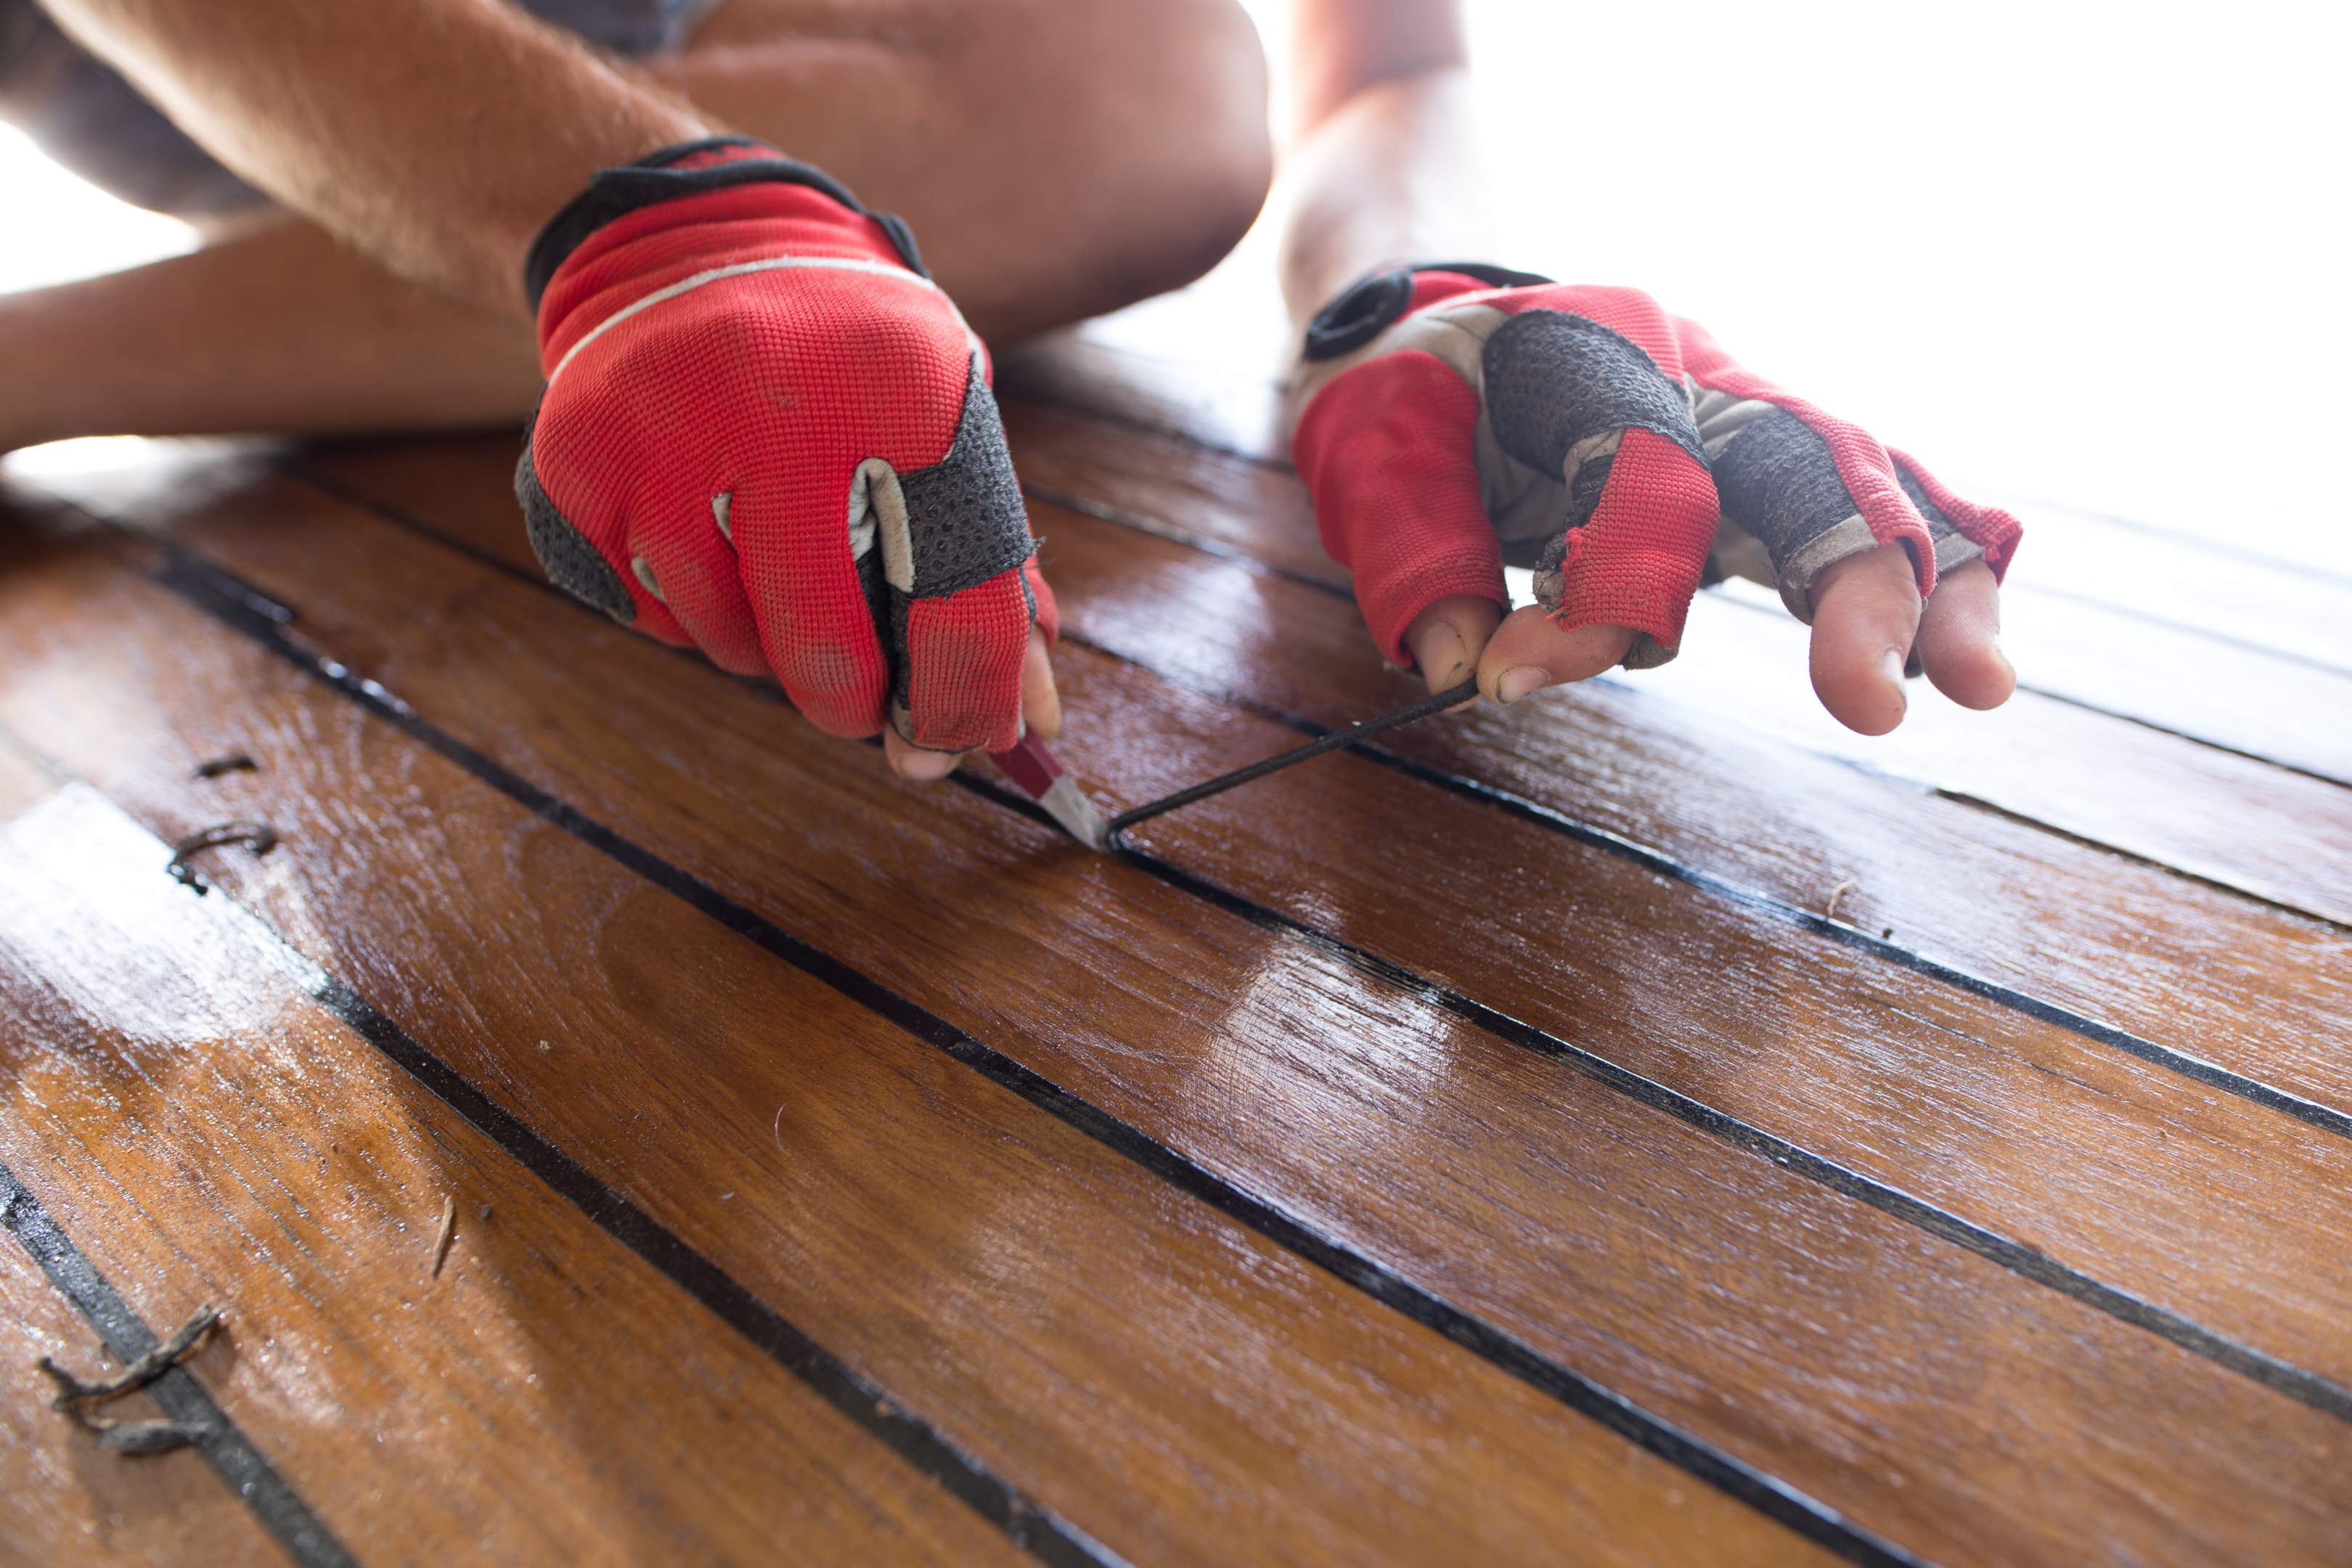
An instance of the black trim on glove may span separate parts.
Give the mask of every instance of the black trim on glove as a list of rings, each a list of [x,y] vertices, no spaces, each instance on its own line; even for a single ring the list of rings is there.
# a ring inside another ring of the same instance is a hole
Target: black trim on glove
[[[730,135],[706,138],[665,148],[626,165],[596,171],[587,189],[555,216],[535,239],[526,257],[524,279],[528,300],[534,313],[553,274],[578,247],[603,226],[639,208],[712,190],[755,183],[793,184],[812,187],[855,213],[871,217],[886,230],[905,265],[920,277],[929,278],[909,227],[895,215],[869,212],[846,187],[819,168],[777,155],[681,171],[668,166],[694,153],[727,147],[766,148],[766,144],[747,137]]]
[[[1477,262],[1431,262],[1375,269],[1339,293],[1310,322],[1304,336],[1303,357],[1311,362],[1338,358],[1367,343],[1403,315],[1410,304],[1415,272],[1442,271],[1469,276],[1492,288],[1534,287],[1555,282],[1551,278]]]

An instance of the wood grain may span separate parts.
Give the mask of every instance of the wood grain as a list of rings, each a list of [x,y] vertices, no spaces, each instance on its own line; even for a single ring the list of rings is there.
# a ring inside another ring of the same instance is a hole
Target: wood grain
[[[889,785],[861,752],[820,742],[773,701],[521,584],[369,520],[266,489],[180,523],[181,534],[301,610],[304,633],[440,724],[711,883],[1158,1136],[1427,1281],[1443,1293],[1909,1545],[1958,1561],[2071,1556],[2085,1534],[2152,1561],[2339,1554],[2348,1522],[2320,1500],[2347,1428],[1517,1051],[1318,954],[1230,919],[957,794]],[[1673,955],[1683,963],[1736,933],[1669,883],[1648,890],[1658,919],[1686,919]],[[1591,1032],[1630,1030],[1672,987],[1659,980],[1584,994]],[[1201,741],[1188,734],[1138,764],[1192,769]],[[1346,933],[1377,908],[1318,910],[1317,923]],[[1794,1047],[1811,1026],[1801,1011],[1767,1016]],[[1261,748],[1255,721],[1225,710],[1213,723]],[[1845,999],[1820,996],[1832,1039],[1864,1045],[1834,1026]]]
[[[0,707],[167,832],[216,809],[268,815],[285,840],[267,860],[225,859],[214,873],[530,1122],[1033,1494],[1136,1562],[1541,1561],[1571,1532],[1601,1562],[1817,1562],[1806,1544],[1232,1225],[656,890],[145,583],[79,567],[20,565],[0,589],[11,664]],[[264,762],[213,798],[187,781],[180,760],[233,742]]]
[[[2206,538],[2064,507],[2007,501],[2022,520],[2033,547],[2020,553],[2005,579],[2005,589],[2061,595],[2319,665],[2352,674],[2352,583],[2317,558],[2292,565],[2247,552],[2224,518]]]
[[[2352,944],[2337,931],[1756,735],[1750,727],[1668,710],[1622,683],[1592,682],[1543,695],[1509,714],[1486,707],[1397,733],[1385,742],[1402,754],[1529,800],[1801,908],[1820,910],[1841,881],[1840,914],[1916,951],[2326,1103],[2352,1108],[2344,1041],[2352,1024]],[[1384,710],[1419,689],[1366,658],[1354,610],[1310,589],[1041,503],[1032,503],[1071,631],[1192,686],[1333,724]],[[2352,909],[2352,798],[2340,790],[2095,716],[2059,710],[2067,721],[2125,731],[2096,778],[2130,777],[2132,788],[2097,792],[2118,806],[2227,824],[2327,900]],[[535,571],[512,507],[490,489],[493,452],[453,443],[431,464],[362,447],[337,460],[336,478],[360,494],[390,489],[406,514],[493,558]],[[1204,462],[1196,451],[1161,441],[1120,453],[1118,473],[1151,475],[1167,510],[1186,519],[1246,519],[1244,510],[1278,504],[1263,468]],[[2326,847],[2332,818],[2303,812],[2307,790],[2343,817],[2345,854],[2332,865]],[[2219,758],[2237,772],[2201,779],[2174,764]],[[1035,410],[1010,405],[1016,444],[1035,422]],[[2053,789],[2081,790],[2083,778],[2052,764]],[[1216,772],[1202,760],[1177,784]]]
[[[121,1370],[93,1330],[13,1237],[0,1237],[0,1465],[10,1479],[0,1490],[0,1563],[52,1568],[71,1564],[204,1568],[268,1563],[278,1556],[274,1541],[192,1448],[135,1460],[99,1450],[86,1434],[48,1406],[57,1388],[36,1366],[45,1355],[91,1381]],[[0,826],[54,795],[59,784],[4,735],[0,735]],[[162,1414],[145,1395],[130,1395],[109,1411],[120,1418],[155,1419]]]
[[[1011,1563],[1022,1557],[999,1533],[729,1331],[294,988],[270,941],[219,898],[202,900],[160,875],[164,847],[83,785],[70,786],[19,816],[0,838],[0,1145],[10,1166],[150,1321],[173,1325],[202,1300],[225,1304],[228,1324],[189,1365],[331,1530],[365,1562],[424,1561],[452,1553],[520,1563],[728,1562],[759,1558],[783,1546],[815,1559]],[[47,1465],[27,1500],[66,1510],[79,1490],[110,1494],[110,1514],[148,1533],[184,1532],[182,1559],[255,1560],[249,1529],[204,1502],[177,1521],[187,1456],[127,1461],[48,1415],[68,1461]],[[458,1202],[457,1238],[437,1279],[430,1261],[443,1199]],[[87,1331],[63,1361],[87,1365]]]

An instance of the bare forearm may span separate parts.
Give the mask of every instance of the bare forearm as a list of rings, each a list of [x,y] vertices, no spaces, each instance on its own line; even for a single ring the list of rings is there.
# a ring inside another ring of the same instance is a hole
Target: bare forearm
[[[519,424],[539,394],[538,359],[528,326],[394,280],[362,256],[307,223],[291,221],[182,258],[57,288],[0,297],[0,452],[36,442],[89,434],[196,434],[259,431],[318,434]]]
[[[531,239],[596,170],[709,132],[705,120],[498,0],[405,0],[396,5],[321,4],[320,0],[43,0],[59,24],[121,72],[235,172],[411,279],[486,308],[522,311],[521,264]]]
[[[1361,87],[1303,138],[1283,175],[1289,195],[1280,264],[1285,298],[1295,323],[1301,325],[1349,282],[1383,261],[1485,258],[1492,244],[1475,168],[1467,71],[1453,67]]]

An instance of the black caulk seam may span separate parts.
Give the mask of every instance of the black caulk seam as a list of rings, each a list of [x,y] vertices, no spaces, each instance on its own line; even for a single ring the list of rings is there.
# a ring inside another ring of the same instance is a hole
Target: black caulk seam
[[[2142,716],[2116,709],[2066,692],[2021,680],[2017,688],[2044,700],[2174,737],[2183,742],[2342,789],[2352,790],[2352,779],[2323,773],[2304,765],[2287,762]],[[1782,613],[1776,606],[1753,603],[1738,597],[1727,596],[1722,601],[1743,610],[1769,616]],[[2328,668],[2328,672],[2341,677],[2345,672],[2327,667],[2315,667]],[[2217,641],[2231,647],[2230,638],[2213,637]],[[2269,656],[2294,660],[2294,656],[2273,654]]]
[[[1612,1088],[1796,1173],[2335,1417],[2352,1423],[2352,1389],[2216,1332],[1896,1188],[1849,1169],[1423,978],[1407,969],[1128,846],[1125,855],[1155,877],[1265,928],[1282,930],[1324,947],[1357,969],[1438,1005],[1496,1037],[1560,1060]],[[2151,1065],[2350,1138],[2352,1117],[1817,914],[1695,867],[1521,796],[1365,742],[1347,748],[1410,777],[1482,804],[1757,912],[2141,1059]],[[1065,630],[1071,640],[1175,686],[1312,736],[1328,735],[1331,728],[1228,691],[1204,689],[1081,634]],[[1042,486],[1024,485],[1025,493],[1263,572],[1345,595],[1342,590],[1105,508],[1078,505]],[[960,772],[953,779],[1037,820],[1048,820],[1031,805]],[[415,519],[371,509],[438,541],[451,542]]]
[[[357,1568],[353,1558],[184,1365],[173,1367],[146,1388],[172,1421],[202,1431],[191,1440],[220,1478],[301,1568]],[[4,1163],[0,1163],[0,1221],[17,1239],[54,1285],[100,1335],[115,1359],[126,1365],[156,1348],[161,1339],[121,1296],[33,1194]]]
[[[2225,1336],[1899,1188],[1831,1160],[1434,982],[1405,967],[1129,845],[1116,852],[1138,868],[1258,927],[1283,934],[1496,1037],[1551,1059],[1724,1142],[1883,1213],[2340,1420],[2352,1424],[2352,1389]],[[1036,809],[990,782],[961,773],[952,776],[971,789],[1029,816]]]
[[[1128,846],[1122,855],[1158,879],[1259,925],[1301,938],[1391,985],[1425,999],[1498,1037],[1552,1058],[1644,1104],[2158,1337],[2337,1419],[2352,1422],[2352,1390],[2202,1326],[1889,1184],[1850,1169],[1427,980],[1416,973]],[[2152,1065],[2345,1137],[2352,1137],[2351,1116],[1816,914],[1695,867],[1521,796],[1364,742],[1347,748],[1410,777],[1480,803],[1738,905],[2129,1055]],[[1179,687],[1312,736],[1328,735],[1331,728],[1230,692],[1207,691],[1084,636],[1066,631],[1071,640]],[[1328,585],[1099,508],[1071,508],[1272,574]],[[1029,804],[960,772],[954,780],[1042,822],[1049,819]],[[1054,492],[1025,484],[1024,491],[1067,507],[1072,503]],[[438,540],[443,536],[413,520],[392,517]]]
[[[1933,794],[1974,811],[1982,812],[2234,899],[2257,905],[2301,922],[2321,925],[2338,931],[2352,932],[2352,917],[2340,916],[2256,890],[2217,875],[2194,870],[2034,818],[1964,790],[1938,786]]]
[[[2189,1079],[2297,1119],[2339,1137],[2352,1139],[2352,1115],[2022,991],[1813,912],[1494,785],[1412,760],[1375,742],[1344,748],[1416,780],[1485,805],[1788,925],[1819,935]],[[1331,727],[1234,692],[1204,687],[1065,627],[1061,637],[1149,673],[1169,685],[1316,738],[1329,733]],[[2292,911],[2311,920],[2309,910]]]
[[[773,923],[434,726],[382,686],[291,643],[281,631],[292,614],[184,547],[168,543],[158,582],[542,818],[767,951],[1076,1129],[1161,1180],[1677,1468],[1848,1561],[1875,1568],[1931,1568],[1927,1560],[1882,1538],[1793,1487],[1688,1433],[1278,1209]],[[578,1172],[570,1185],[549,1184],[634,1249],[641,1236],[656,1247],[639,1253],[667,1273],[667,1247],[688,1271],[669,1276],[725,1317],[728,1289],[748,1309],[789,1328],[744,1288],[446,1067],[338,980],[334,1005],[366,1008],[368,1038],[396,1039],[416,1062],[437,1065],[455,1098],[432,1079],[419,1079],[493,1139],[518,1138],[517,1159]],[[1030,1513],[1075,1552],[1059,1563],[1116,1561],[1048,1516]],[[930,1427],[900,1416],[964,1473],[1010,1495],[1010,1489],[951,1449]],[[864,1394],[844,1411],[889,1442],[893,1434]],[[803,1336],[854,1384],[856,1375]],[[723,1294],[714,1302],[696,1288],[706,1280]],[[1038,1542],[1021,1542],[1042,1557]]]
[[[1351,590],[1299,570],[1275,565],[1238,549],[1112,506],[1088,501],[1046,487],[1024,483],[1024,493],[1066,510],[1187,548],[1248,571],[1296,582],[1330,596],[1352,600]],[[2027,687],[2035,696],[2154,731],[2191,743],[2340,788],[2352,788],[2352,783],[2340,779],[2038,687]],[[1252,711],[1265,711],[1264,706],[1227,692],[1210,692],[1171,676],[1147,661],[1109,647],[1065,626],[1063,637],[1150,672],[1177,686]],[[2148,863],[2211,887],[2226,894],[2301,916],[2342,923],[2239,887],[2150,859]],[[2070,832],[2027,815],[1994,807],[2024,826],[2137,860],[2147,858]],[[1759,614],[1773,615],[1772,608],[1733,598],[1725,602]],[[1280,721],[1318,735],[1326,729],[1280,714]],[[437,531],[419,525],[421,531],[438,538]],[[2333,667],[2315,666],[2339,674]]]
[[[1124,1561],[961,1451],[935,1428],[759,1299],[757,1295],[423,1046],[347,983],[327,973],[257,917],[307,976],[309,994],[594,1223],[709,1309],[837,1409],[1042,1561],[1064,1568],[1122,1568]],[[283,636],[291,614],[179,546],[164,545],[168,559],[158,582],[557,827],[846,994],[864,976],[797,941],[418,717],[405,702],[330,658],[307,654]]]
[[[1586,832],[1595,837],[1580,840],[1659,870],[1675,879],[1743,902],[1759,900],[1807,916],[1808,912],[1763,893],[1677,862],[1662,852],[1583,824],[1561,812],[1473,779],[1405,759],[1382,748],[1366,744],[1350,748],[1444,789],[1503,808],[1572,837]],[[365,492],[352,488],[294,459],[280,459],[278,466],[292,479],[553,596],[573,609],[584,608],[545,579]],[[2105,842],[1965,794],[1936,788],[1935,795],[1999,815],[2027,828],[2112,855],[2277,912],[2337,929],[2352,930],[2351,922]],[[1284,578],[1352,603],[1350,590],[1308,574],[1265,563],[1234,547],[1156,523],[1140,516],[1024,481],[1024,494],[1081,514],[1181,545],[1252,572]],[[1149,673],[1166,683],[1319,738],[1331,728],[1239,694],[1189,681],[1066,626],[1061,634],[1069,641]],[[2022,992],[2015,993],[2053,1011],[2046,1020],[2077,1033],[2085,1033],[2072,1020],[2088,1017]],[[743,680],[750,689],[782,701],[783,694],[757,681]],[[2015,1006],[2005,995],[1979,990],[1977,994],[2003,1006]],[[1887,952],[1917,956],[1889,943]],[[2273,1105],[2299,1117],[2302,1113],[2284,1105]],[[2176,1051],[2185,1062],[2202,1060]],[[1916,968],[1906,957],[1892,961]],[[2287,1095],[2296,1104],[2315,1103]],[[2227,1083],[2212,1084],[2237,1094]],[[2148,1044],[2154,1051],[2171,1049]]]

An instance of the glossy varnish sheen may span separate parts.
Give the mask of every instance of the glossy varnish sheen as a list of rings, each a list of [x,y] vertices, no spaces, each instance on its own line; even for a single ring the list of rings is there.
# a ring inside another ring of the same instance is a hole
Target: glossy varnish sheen
[[[806,1520],[809,1557],[1018,1556],[1017,1543],[735,1334],[295,989],[219,957],[229,942],[289,944],[1017,1495],[1131,1562],[1457,1561],[1818,1562],[1821,1551],[1718,1489],[1303,1258],[1291,1225],[1739,1464],[1903,1551],[1932,1562],[2337,1563],[2352,1552],[2344,1273],[2352,1139],[2096,1039],[2094,1021],[2332,1109],[2352,1110],[2345,929],[2352,808],[2301,752],[2264,760],[2191,740],[2212,708],[2123,717],[2029,693],[1977,758],[1937,729],[1868,773],[1792,703],[1738,711],[1701,686],[1617,682],[1434,721],[1392,742],[1412,769],[1340,755],[1152,824],[1138,836],[1160,868],[1096,858],[981,792],[892,783],[872,750],[820,737],[768,691],[616,629],[538,585],[505,483],[510,441],[370,447],[81,486],[79,495],[295,611],[283,651],[328,658],[415,712],[410,731],[156,580],[164,554],[68,518],[0,527],[1,808],[40,822],[8,866],[34,915],[8,923],[0,997],[70,1020],[15,1043],[13,1089],[124,1058],[152,1037],[209,1073],[189,1106],[22,1093],[0,1108],[10,1163],[115,1276],[177,1284],[139,1299],[151,1321],[262,1268],[212,1235],[253,1205],[199,1178],[222,1125],[259,1127],[234,1157],[299,1194],[335,1174],[296,1152],[376,1129],[386,1173],[302,1257],[249,1292],[294,1345],[351,1344],[334,1395],[354,1410],[466,1383],[474,1361],[366,1305],[374,1252],[415,1246],[407,1194],[463,1174],[601,1269],[593,1308],[562,1310],[509,1263],[486,1322],[536,1344],[562,1331],[605,1374],[523,1394],[520,1457],[468,1461],[434,1434],[504,1430],[501,1391],[406,1403],[386,1457],[289,1428],[263,1357],[195,1370],[362,1561],[488,1528],[552,1561],[604,1516],[625,1558],[659,1521],[690,1516],[702,1556],[733,1556],[763,1518]],[[1374,661],[1288,474],[1066,411],[1012,404],[1007,418],[1065,609],[1066,758],[1107,805],[1132,804],[1261,755],[1412,693]],[[121,864],[226,816],[268,817],[282,846],[204,861],[245,919],[163,882],[77,885],[57,864]],[[562,1505],[508,1520],[484,1479],[383,1525],[444,1463],[542,1466]],[[1790,921],[1843,880],[1840,918],[2007,990],[1991,997]],[[1057,1117],[943,1051],[958,1030],[1085,1102]],[[1129,1155],[1158,1145],[1281,1221],[1236,1224]],[[1712,599],[1696,621],[1762,669],[1793,628]],[[54,1482],[28,1504],[58,1540],[88,1539],[98,1505]],[[664,1394],[667,1370],[698,1358],[740,1381],[710,1401]],[[758,1385],[766,1447],[729,1448],[735,1391]],[[126,937],[87,953],[107,922],[157,932],[167,984]],[[624,1507],[611,1477],[634,1443],[658,1450]],[[1742,1143],[1743,1127],[1830,1164],[1786,1168]],[[1545,1043],[1638,1073],[1655,1091],[1580,1072]],[[100,1457],[26,1418],[9,1427],[88,1465]],[[75,1142],[115,1116],[139,1160]],[[241,749],[260,766],[199,782],[193,763]],[[1891,1195],[1874,1205],[1821,1177],[1832,1165]],[[157,1461],[155,1487],[193,1487],[185,1454]],[[559,1420],[583,1436],[534,1458]]]
[[[95,561],[20,562],[15,591],[59,594],[41,641],[9,645],[19,680],[3,715],[170,837],[215,811],[268,816],[285,837],[269,859],[212,868],[225,884],[521,1116],[965,1449],[1091,1535],[1137,1534],[1122,1554],[1159,1562],[1438,1560],[1466,1546],[1500,1560],[1534,1560],[1561,1531],[1595,1531],[1598,1561],[1817,1562],[1804,1542],[1232,1226],[586,848],[139,577]],[[234,740],[262,764],[221,784],[191,781],[184,763]],[[699,1403],[648,1395],[656,1436],[711,1421]],[[105,722],[82,723],[93,689],[108,692]]]

